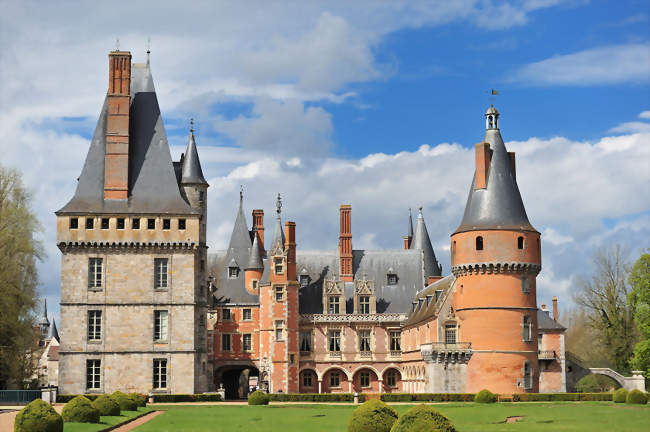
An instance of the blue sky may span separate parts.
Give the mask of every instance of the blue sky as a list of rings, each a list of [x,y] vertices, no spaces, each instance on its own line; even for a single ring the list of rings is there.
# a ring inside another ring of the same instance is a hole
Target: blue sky
[[[299,249],[336,249],[338,204],[352,203],[354,248],[400,247],[409,207],[422,205],[434,247],[446,274],[449,270],[449,235],[459,223],[474,168],[471,148],[484,137],[483,111],[493,102],[501,112],[501,130],[509,149],[517,152],[518,181],[531,222],[543,235],[544,269],[539,279],[539,303],[556,294],[568,306],[576,278],[589,273],[593,250],[619,243],[628,248],[632,258],[650,246],[650,12],[647,1],[518,0],[514,1],[355,1],[315,2],[214,2],[183,5],[165,1],[82,4],[4,3],[0,26],[0,145],[1,163],[21,170],[34,196],[34,208],[44,228],[41,236],[48,255],[39,267],[43,293],[58,317],[60,252],[56,248],[54,212],[72,196],[106,90],[107,54],[120,38],[120,48],[133,51],[134,62],[144,62],[147,39],[151,39],[151,65],[174,159],[185,149],[190,117],[194,117],[204,172],[210,183],[208,241],[212,251],[226,247],[234,219],[240,185],[244,185],[246,210],[262,208],[272,215],[275,194],[284,193],[286,217],[297,221]],[[492,87],[500,92],[495,98],[487,94]]]

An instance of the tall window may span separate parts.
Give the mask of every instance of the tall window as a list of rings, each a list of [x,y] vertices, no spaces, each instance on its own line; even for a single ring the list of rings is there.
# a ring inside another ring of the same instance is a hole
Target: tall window
[[[275,337],[276,341],[280,341],[284,340],[284,330],[283,332],[284,322],[282,321],[276,321],[275,324]]]
[[[88,275],[88,287],[96,289],[102,287],[103,283],[103,258],[89,258]]]
[[[457,342],[457,329],[456,324],[446,324],[445,327],[445,343],[448,344],[456,344]]]
[[[252,335],[250,334],[243,334],[243,335],[242,345],[243,351],[248,352],[252,351]]]
[[[133,218],[132,221],[132,229],[140,229],[140,218]]]
[[[168,287],[168,258],[154,258],[154,289],[164,289]]]
[[[338,296],[329,296],[328,299],[328,313],[331,314],[339,314],[340,312],[340,306],[339,302],[340,300]]]
[[[370,314],[370,297],[368,296],[360,296],[359,299],[359,303],[360,309],[359,313],[364,314]]]
[[[167,341],[168,335],[168,311],[164,310],[155,310],[154,313],[154,341]]]
[[[522,333],[523,341],[528,342],[532,341],[532,321],[529,316],[525,316],[523,317],[522,328]]]
[[[227,352],[231,351],[231,335],[229,334],[222,334],[221,341],[221,351]]]
[[[181,230],[185,230],[186,228],[186,219],[178,219],[178,229]]]
[[[308,370],[303,372],[303,387],[312,387],[313,385],[313,372]]]
[[[232,318],[230,309],[224,309],[226,308],[222,309],[222,321],[230,321]]]
[[[330,387],[340,387],[340,372],[336,371],[332,371],[331,373],[330,371]]]
[[[483,241],[483,237],[482,236],[478,236],[477,238],[476,236],[476,250],[483,250],[484,245]]]
[[[72,218],[70,218],[69,224],[69,228],[72,229],[78,229],[78,218],[74,217]]]
[[[396,387],[397,381],[397,375],[395,371],[396,370],[389,370],[386,375],[386,385],[389,387]]]
[[[92,218],[86,218],[85,221],[85,228],[91,230],[89,229],[94,229],[94,219]]]
[[[518,249],[523,249],[524,247],[524,240],[523,236],[519,236],[518,239]]]
[[[101,324],[102,312],[98,310],[92,310],[88,312],[88,341],[97,341],[101,340]]]
[[[370,353],[371,348],[370,347],[370,330],[360,330],[359,333],[360,353]]]
[[[274,270],[275,274],[282,274],[283,272],[283,259],[281,258],[274,258]]]
[[[167,389],[167,359],[154,359],[153,364],[153,389]]]
[[[86,388],[90,390],[96,390],[101,388],[101,360],[86,360],[86,369],[87,377]]]
[[[247,321],[253,320],[252,319],[252,313],[251,309],[248,308],[244,308],[242,314],[242,320]]]
[[[148,218],[147,221],[147,228],[150,230],[154,230],[155,228],[155,218]]]
[[[310,331],[306,331],[304,332],[300,332],[300,351],[303,352],[311,352],[311,333]]]
[[[341,334],[341,330],[330,330],[329,333],[329,351],[332,353],[340,353],[341,349],[340,338]]]
[[[164,218],[166,219],[163,219],[163,230],[169,230],[171,226],[171,221],[172,220]]]
[[[526,389],[530,389],[532,388],[532,384],[533,372],[529,362],[525,360],[524,365],[524,388]]]
[[[283,287],[281,286],[276,286],[275,289],[275,299],[278,303],[279,302],[283,300]]]
[[[390,350],[393,351],[401,351],[401,332],[399,331],[391,331],[390,334]]]
[[[370,372],[365,370],[360,372],[360,386],[363,387],[370,387]]]

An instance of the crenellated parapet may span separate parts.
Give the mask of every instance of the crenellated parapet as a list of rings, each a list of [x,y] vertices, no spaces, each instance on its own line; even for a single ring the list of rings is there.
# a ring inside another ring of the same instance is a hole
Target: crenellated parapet
[[[541,264],[537,263],[517,262],[480,262],[478,263],[469,263],[459,264],[452,267],[452,272],[456,277],[468,275],[487,274],[507,274],[530,275],[536,276],[541,270]]]
[[[162,249],[169,250],[193,250],[205,245],[194,242],[59,242],[57,245],[62,252],[78,250],[86,250],[90,249],[101,250],[121,250],[158,250]]]
[[[471,342],[462,342],[450,344],[439,342],[435,342],[427,344],[422,344],[420,347],[422,357],[425,362],[430,363],[438,363],[442,364],[455,363],[459,363],[464,364],[468,363],[473,353],[471,346]]]

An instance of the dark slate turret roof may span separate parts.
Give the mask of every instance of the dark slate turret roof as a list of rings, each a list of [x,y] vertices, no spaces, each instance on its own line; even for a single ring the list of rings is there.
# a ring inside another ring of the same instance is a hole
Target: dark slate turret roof
[[[413,237],[413,225],[411,209],[409,207],[409,219],[407,232],[407,236],[411,238]]]
[[[549,316],[549,312],[539,309],[537,311],[538,330],[558,330],[563,331],[567,329]]]
[[[49,329],[48,335],[48,339],[56,339],[58,343],[60,340],[57,328],[55,321],[53,317],[52,324]]]
[[[50,323],[47,317],[47,302],[45,298],[44,301],[43,312],[42,314],[40,318],[39,317],[38,325],[44,326],[48,326],[51,324]]]
[[[129,153],[129,200],[104,200],[104,164],[106,145],[107,100],[105,99],[83,168],[79,178],[75,195],[57,214],[72,213],[132,213],[155,214],[189,214],[196,213],[182,197],[172,163],[170,152],[150,69],[148,64],[132,64]]]
[[[277,211],[276,222],[274,230],[274,234],[273,239],[269,247],[269,252],[275,251],[279,248],[284,251],[285,240],[285,236],[281,220],[281,208],[282,206],[280,194],[278,194],[276,205]]]
[[[472,182],[463,218],[456,232],[460,232],[484,229],[509,229],[535,231],[528,219],[518,187],[515,176],[511,168],[510,159],[498,128],[486,130],[485,141],[490,144],[491,158],[486,189],[475,190],[476,175]]]
[[[261,252],[259,247],[258,236],[254,231],[253,235],[254,237],[253,241],[252,246],[250,250],[248,261],[245,269],[252,269],[259,270],[264,268],[263,261],[261,257]]]
[[[207,182],[204,178],[196,146],[194,132],[192,123],[188,145],[184,157],[182,168],[182,173],[181,184],[200,184],[207,185]]]
[[[441,267],[438,263],[434,252],[422,213],[422,208],[420,207],[416,226],[415,235],[410,245],[410,249],[418,249],[423,251],[424,266],[425,272],[425,276],[440,276],[442,271]]]

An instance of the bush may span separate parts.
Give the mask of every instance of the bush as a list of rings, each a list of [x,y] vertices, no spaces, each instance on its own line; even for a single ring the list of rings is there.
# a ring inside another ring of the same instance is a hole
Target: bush
[[[120,415],[120,407],[116,400],[114,400],[111,396],[107,395],[101,395],[92,402],[92,404],[99,412],[100,416],[116,416]]]
[[[270,396],[267,394],[259,390],[258,390],[248,395],[248,405],[268,405],[270,400]]]
[[[137,393],[132,393],[128,394],[129,399],[130,398],[136,403],[137,407],[146,407],[146,399],[145,395]]]
[[[218,402],[223,400],[220,395],[216,393],[208,393],[206,394],[160,394],[154,395],[154,402],[159,403],[166,403],[189,402],[207,402],[214,401]]]
[[[119,405],[121,411],[137,411],[138,404],[128,395],[119,391],[115,391],[111,396]]]
[[[55,411],[51,405],[41,399],[35,399],[21,410],[16,416],[14,422],[14,432],[63,432],[63,421],[61,416]]]
[[[474,399],[474,402],[479,403],[495,403],[497,400],[497,395],[496,395],[488,390],[484,389],[477,393]]]
[[[629,392],[626,399],[626,403],[631,404],[646,404],[648,401],[648,395],[645,393],[639,390],[636,389]]]
[[[384,403],[376,399],[372,399],[357,407],[353,412],[348,423],[348,432],[390,432],[391,428],[397,419],[398,415],[397,411]]]
[[[457,432],[451,423],[448,418],[432,407],[425,405],[418,405],[406,411],[395,423],[389,432]]]
[[[274,393],[268,395],[271,401],[284,402],[353,402],[354,398],[353,394],[349,393],[320,393],[322,394],[314,393]],[[365,401],[365,395],[359,393],[359,401]]]
[[[475,400],[475,395],[470,393],[424,393],[420,394],[413,394],[412,397],[413,401],[422,401],[445,402],[471,402]]]
[[[68,402],[64,407],[61,414],[64,422],[94,423],[98,423],[100,418],[100,411],[92,405],[91,401],[81,395],[79,395]]]
[[[576,385],[576,388],[579,393],[588,393],[609,392],[621,386],[617,382],[609,377],[604,375],[598,374],[590,374],[580,379]]]
[[[67,394],[69,395],[61,394],[57,394],[57,403],[67,403],[67,402],[80,395],[74,394]],[[102,395],[94,394],[84,394],[85,395],[82,395],[91,401],[93,401]]]
[[[613,392],[612,399],[615,403],[625,403],[628,394],[627,390],[623,388],[620,388]]]

